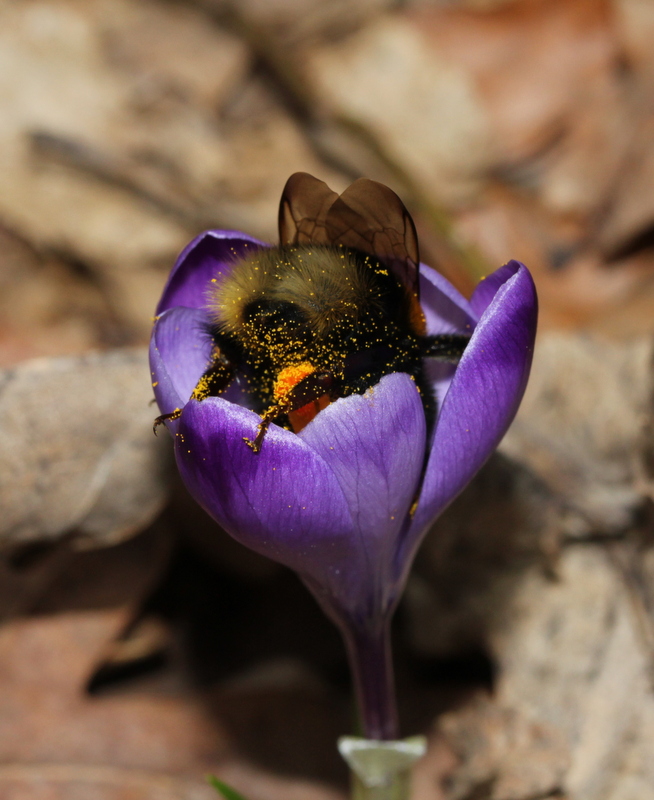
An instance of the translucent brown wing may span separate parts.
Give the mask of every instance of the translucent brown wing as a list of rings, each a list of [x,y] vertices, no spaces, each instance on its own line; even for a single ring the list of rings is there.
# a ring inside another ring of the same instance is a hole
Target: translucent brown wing
[[[426,324],[419,303],[419,250],[416,230],[412,218],[400,199],[392,190],[380,183],[367,179],[358,179],[339,196],[323,182],[306,173],[292,174],[288,180],[282,194],[279,212],[280,244],[312,244],[341,245],[374,255],[388,265],[393,274],[407,290],[411,306],[411,323],[416,332],[422,335]]]
[[[290,176],[283,190],[279,211],[279,222],[280,244],[284,245],[301,244],[329,244],[325,222],[331,206],[338,198],[338,194],[330,189],[324,182],[304,172],[298,172]]]
[[[418,296],[419,262],[419,250],[416,230],[411,216],[398,196],[390,188],[372,180],[360,178],[331,203],[325,222],[328,243],[354,248],[378,257],[390,266],[395,276],[409,292]]]

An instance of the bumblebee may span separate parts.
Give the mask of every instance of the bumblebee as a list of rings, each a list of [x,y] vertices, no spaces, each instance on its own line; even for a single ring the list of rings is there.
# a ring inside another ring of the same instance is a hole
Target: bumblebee
[[[415,224],[398,196],[386,186],[368,179],[357,179],[340,197],[323,182],[306,173],[294,173],[287,182],[282,195],[279,212],[280,247],[257,249],[235,263],[230,271],[212,286],[208,302],[211,317],[210,334],[214,343],[211,361],[191,396],[198,401],[223,393],[237,376],[247,386],[253,408],[262,416],[255,439],[244,441],[255,453],[259,451],[271,422],[299,432],[317,413],[337,398],[363,393],[389,373],[404,372],[411,376],[420,391],[428,426],[433,425],[437,405],[423,371],[425,357],[457,363],[470,337],[463,335],[426,335],[426,323],[419,301],[419,251]],[[155,426],[182,413],[178,410],[155,419]]]

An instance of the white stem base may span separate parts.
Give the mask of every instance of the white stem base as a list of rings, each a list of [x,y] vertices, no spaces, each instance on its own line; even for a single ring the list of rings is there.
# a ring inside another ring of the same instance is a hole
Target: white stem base
[[[369,740],[357,737],[341,737],[338,741],[338,750],[353,772],[353,789],[352,800],[408,800],[410,767],[426,752],[426,737],[416,736],[404,740],[396,741],[385,741]]]

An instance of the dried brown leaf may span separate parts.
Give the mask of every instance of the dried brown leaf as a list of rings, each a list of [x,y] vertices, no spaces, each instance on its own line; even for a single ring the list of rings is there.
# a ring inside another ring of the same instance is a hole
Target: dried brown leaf
[[[628,527],[651,494],[648,460],[651,446],[653,342],[649,337],[619,344],[577,335],[551,333],[541,337],[537,344],[530,382],[518,416],[502,444],[502,451],[524,463],[570,506],[583,514],[594,531],[614,532]]]
[[[569,118],[579,112],[579,105],[588,90],[592,92],[595,81],[612,68],[618,52],[618,40],[612,21],[612,8],[609,0],[536,0],[524,3],[519,0],[486,10],[452,6],[429,8],[412,14],[416,27],[429,38],[441,56],[465,69],[478,86],[491,121],[497,146],[510,160],[524,158],[537,152]]]
[[[447,800],[462,800],[477,796],[493,800],[527,800],[531,798],[550,797],[561,787],[563,778],[569,766],[569,757],[566,740],[555,727],[529,718],[514,709],[501,707],[490,699],[480,696],[463,710],[445,715],[438,721],[438,730],[459,760],[459,767],[452,772]]]
[[[509,707],[559,731],[569,749],[570,763],[561,784],[574,800],[649,798],[654,777],[651,755],[651,740],[654,730],[654,703],[651,690],[652,654],[641,634],[640,622],[629,596],[628,588],[605,547],[585,544],[566,547],[560,559],[555,582],[536,570],[527,572],[515,595],[504,626],[492,639],[501,669],[496,695],[498,705]]]
[[[220,722],[213,722],[188,691],[155,686],[89,698],[83,688],[93,670],[106,653],[107,642],[121,633],[132,613],[121,610],[56,615],[14,621],[0,629],[0,797],[12,800],[149,800],[216,800],[215,791],[205,782],[205,775],[212,771],[252,800],[342,800],[340,793],[300,780],[291,780],[263,772],[233,755],[231,744]]]
[[[86,546],[99,546],[118,542],[145,528],[165,503],[170,451],[165,442],[152,436],[153,409],[149,404],[151,393],[146,351],[130,349],[83,357],[32,361],[1,374],[0,403],[3,433],[0,449],[0,503],[3,509],[0,538],[4,546],[45,539],[50,540],[73,534]]]
[[[438,56],[409,21],[397,17],[384,17],[374,22],[357,34],[339,42],[311,50],[306,57],[318,96],[336,115],[352,119],[372,132],[382,146],[431,200],[458,201],[470,198],[479,187],[479,175],[489,163],[489,131],[485,114],[468,73],[457,65],[448,63]]]

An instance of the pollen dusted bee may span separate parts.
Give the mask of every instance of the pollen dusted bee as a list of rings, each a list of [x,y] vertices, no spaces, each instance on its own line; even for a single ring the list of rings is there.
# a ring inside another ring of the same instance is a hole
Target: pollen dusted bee
[[[464,335],[426,335],[425,321],[419,302],[419,251],[414,223],[399,197],[383,184],[359,178],[340,197],[321,181],[303,172],[290,176],[282,195],[279,213],[280,247],[257,249],[234,264],[230,272],[217,283],[209,301],[214,346],[212,360],[191,396],[197,400],[222,394],[237,375],[246,382],[253,401],[262,418],[255,440],[244,439],[254,452],[259,452],[269,425],[273,422],[299,432],[318,412],[335,399],[365,392],[387,374],[403,371],[413,377],[420,391],[428,424],[432,424],[436,413],[435,400],[423,372],[424,357],[457,362],[470,338]],[[180,415],[180,410],[157,418],[155,425]]]

